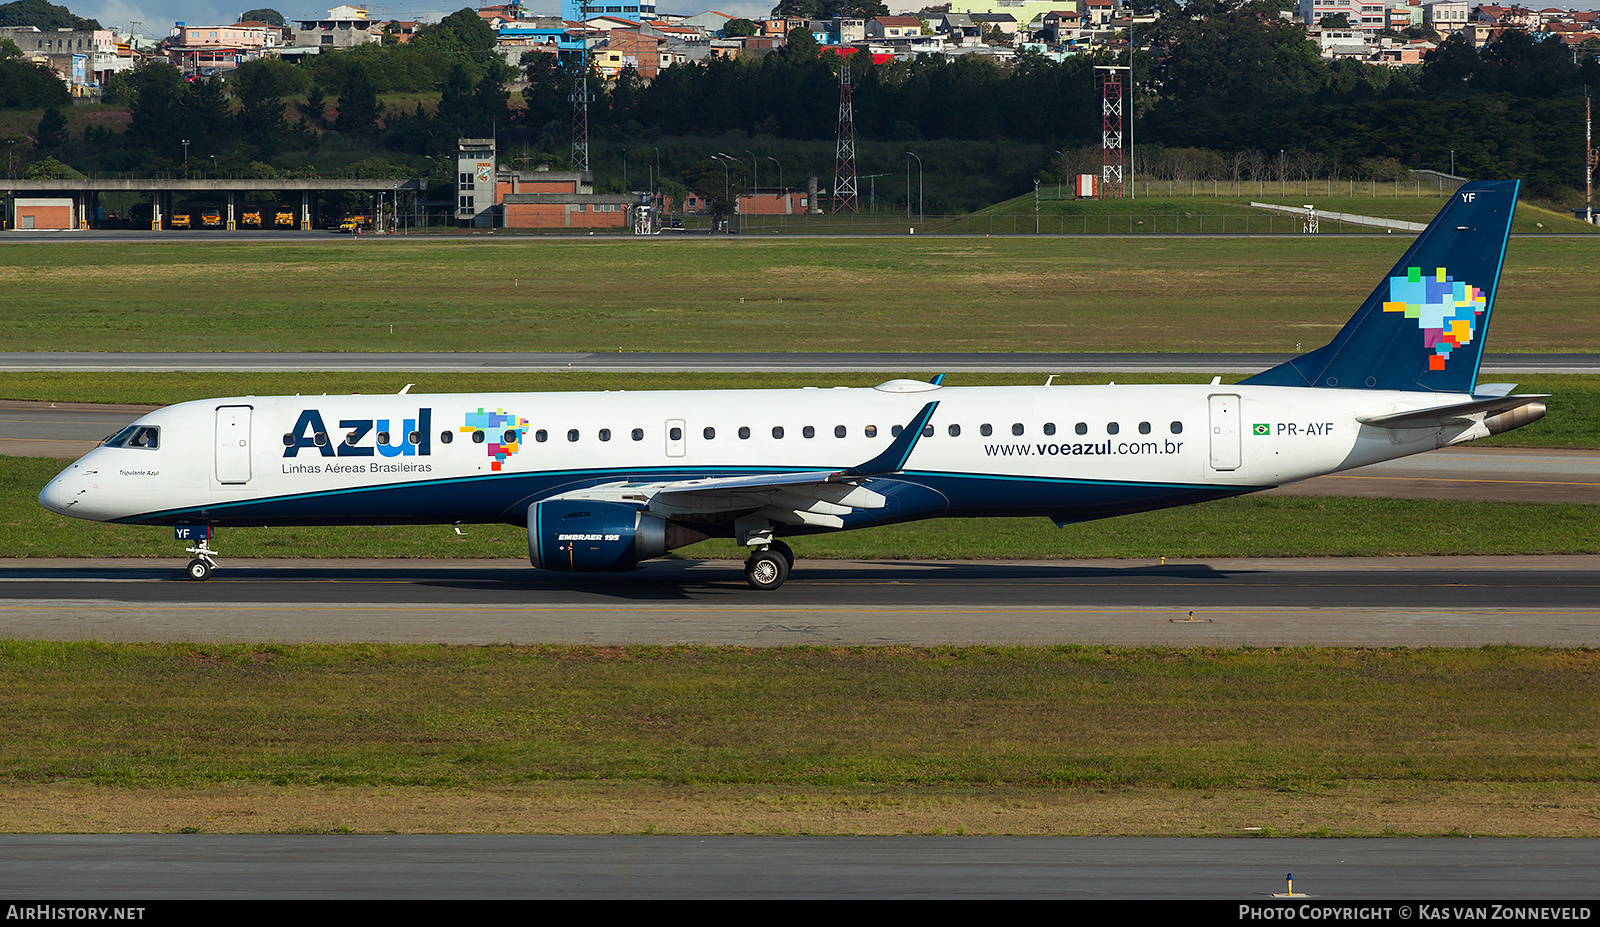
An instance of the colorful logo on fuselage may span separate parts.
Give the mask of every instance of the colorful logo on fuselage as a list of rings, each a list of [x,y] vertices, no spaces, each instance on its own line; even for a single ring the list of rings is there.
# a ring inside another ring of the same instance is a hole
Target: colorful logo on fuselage
[[[1410,267],[1405,277],[1390,277],[1389,300],[1383,303],[1384,312],[1399,312],[1416,321],[1423,334],[1423,347],[1432,351],[1428,359],[1428,370],[1444,370],[1453,349],[1470,343],[1476,334],[1480,318],[1487,309],[1486,292],[1465,282],[1453,280],[1442,266],[1426,279],[1419,268]]]
[[[491,466],[492,471],[501,471],[505,460],[519,451],[529,423],[527,419],[505,413],[503,409],[490,412],[480,407],[477,411],[466,413],[465,423],[459,430],[464,433],[484,432],[487,454],[493,458]]]

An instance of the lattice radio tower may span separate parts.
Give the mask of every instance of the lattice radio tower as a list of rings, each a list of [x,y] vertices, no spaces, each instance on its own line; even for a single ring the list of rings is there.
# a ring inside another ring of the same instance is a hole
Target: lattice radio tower
[[[837,135],[836,164],[834,191],[834,213],[848,211],[859,214],[859,203],[857,195],[856,145],[853,112],[851,76],[847,59],[842,59],[840,74],[840,99]]]
[[[1131,68],[1116,66],[1097,66],[1096,70],[1105,72],[1102,78],[1102,170],[1099,197],[1104,198],[1124,198],[1124,106],[1125,100],[1123,80],[1120,72]]]
[[[589,146],[589,104],[595,100],[588,83],[591,66],[586,25],[579,35],[581,48],[578,58],[578,65],[574,70],[573,91],[569,98],[572,105],[572,151],[571,158],[573,170],[580,172],[590,171]],[[581,22],[585,23],[594,8],[581,2],[578,8]]]

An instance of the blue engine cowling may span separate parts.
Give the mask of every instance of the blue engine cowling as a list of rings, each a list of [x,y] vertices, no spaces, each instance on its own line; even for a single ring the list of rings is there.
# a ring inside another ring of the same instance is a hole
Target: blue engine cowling
[[[633,569],[639,562],[664,555],[668,549],[668,524],[666,520],[631,506],[615,503],[574,500],[557,500],[530,504],[527,525],[530,560],[533,566],[543,569],[565,571],[624,571]]]

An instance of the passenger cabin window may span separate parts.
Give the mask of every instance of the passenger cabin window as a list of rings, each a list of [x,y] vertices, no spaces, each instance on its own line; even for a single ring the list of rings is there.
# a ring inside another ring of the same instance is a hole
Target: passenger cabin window
[[[947,430],[950,437],[957,437],[960,435],[961,431],[959,424],[950,424]]]
[[[535,441],[542,444],[548,440],[548,435],[547,431],[543,429],[540,429],[535,432]],[[481,438],[475,436],[475,441],[481,441]]]
[[[384,445],[386,446],[390,444],[390,433],[387,431],[379,431],[376,436],[376,440],[379,445]]]
[[[1088,428],[1087,423],[1080,422],[1075,425],[1075,433],[1079,435],[1086,435]]]
[[[709,427],[709,426],[703,429],[703,436],[705,440],[714,440],[716,433],[714,427]]]
[[[576,429],[570,429],[567,433],[567,440],[574,443],[579,440],[579,431]]]
[[[670,429],[669,436],[670,440],[675,441],[681,441],[683,438],[683,430],[679,427],[674,427]]]
[[[877,435],[877,429],[876,425],[870,424],[865,426],[864,433],[867,438],[875,438]]]
[[[771,431],[773,439],[783,439],[785,432],[783,426],[774,426]]]
[[[1020,423],[1014,423],[1012,427],[1012,434],[1015,436],[1020,436],[1024,434],[1024,425]]]
[[[1170,426],[1171,433],[1175,435],[1182,433],[1183,429],[1182,423],[1178,421],[1173,421]]]
[[[450,444],[453,440],[453,432],[446,430],[440,433],[440,444]]]
[[[924,426],[922,433],[923,437],[930,437],[935,433],[932,424]]]
[[[991,424],[985,423],[980,426],[980,434],[986,437],[992,435],[993,429]]]
[[[1107,435],[1115,435],[1119,433],[1120,429],[1119,424],[1115,422],[1107,423],[1106,430]]]
[[[1150,434],[1151,430],[1151,426],[1149,422],[1141,422],[1138,427],[1139,433],[1142,434]]]
[[[809,439],[815,437],[815,427],[807,425],[803,427],[802,431],[803,437]]]
[[[474,443],[481,444],[485,442],[486,436],[484,432],[480,430],[473,431],[472,439]],[[543,436],[538,439],[543,441]],[[543,435],[543,431],[538,434]]]
[[[642,441],[644,437],[644,429],[636,428],[632,430],[631,435],[632,440],[637,441]]]
[[[903,431],[903,426],[899,425],[895,425],[891,427],[891,435],[894,437],[899,437]]]
[[[835,427],[834,432],[836,438],[844,438],[847,434],[846,426],[840,425]]]
[[[741,426],[738,431],[738,435],[741,440],[746,440],[750,438],[751,434],[750,428],[746,426]]]
[[[1044,424],[1043,429],[1044,434],[1048,436],[1053,436],[1056,432],[1056,427],[1054,423],[1048,422]]]
[[[611,438],[611,433],[610,429],[600,429],[598,433],[599,440],[603,442],[609,442]]]

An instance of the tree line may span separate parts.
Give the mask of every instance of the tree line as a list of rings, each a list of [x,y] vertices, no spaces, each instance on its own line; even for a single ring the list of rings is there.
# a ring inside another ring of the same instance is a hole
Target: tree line
[[[1293,169],[1317,176],[1377,178],[1404,166],[1448,170],[1453,151],[1458,175],[1521,176],[1534,194],[1558,199],[1581,187],[1583,86],[1600,87],[1600,42],[1572,50],[1558,41],[1507,30],[1479,51],[1457,36],[1444,40],[1421,66],[1398,69],[1322,59],[1301,26],[1281,19],[1272,0],[1154,0],[1161,18],[1139,30],[1133,59],[1138,141],[1151,152],[1207,151],[1202,172],[1218,179]],[[129,107],[125,131],[92,128],[65,140],[54,130],[36,152],[82,171],[197,170],[276,172],[386,163],[401,173],[450,162],[458,136],[490,136],[522,160],[564,167],[570,150],[572,61],[532,52],[514,69],[496,52],[494,32],[471,10],[461,10],[403,43],[374,44],[322,54],[296,66],[273,58],[244,64],[227,80],[184,81],[170,66],[149,64],[111,81],[105,98]],[[1034,176],[1071,172],[1074,152],[1099,145],[1101,121],[1095,66],[1131,60],[1102,50],[1057,60],[1024,52],[1008,65],[971,55],[873,63],[867,55],[826,55],[802,33],[774,53],[669,67],[648,83],[630,68],[610,82],[592,81],[591,142],[601,147],[737,134],[779,145],[820,147],[836,134],[840,67],[850,66],[858,143],[979,142],[998,153],[988,168],[1015,193],[1028,189]],[[679,158],[672,177],[725,172]],[[1167,169],[1149,160],[1135,170]]]

